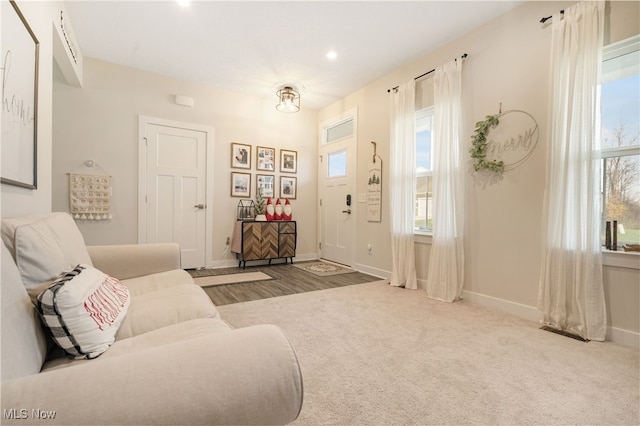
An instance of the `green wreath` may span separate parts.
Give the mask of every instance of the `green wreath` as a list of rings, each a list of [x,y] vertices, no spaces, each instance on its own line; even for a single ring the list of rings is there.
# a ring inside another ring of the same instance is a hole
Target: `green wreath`
[[[475,171],[488,170],[499,173],[504,171],[504,162],[495,160],[490,161],[486,160],[487,140],[487,135],[490,129],[496,127],[499,123],[499,114],[486,116],[485,120],[477,122],[475,126],[475,131],[472,137],[472,146],[469,151],[472,157],[475,161],[473,166]]]

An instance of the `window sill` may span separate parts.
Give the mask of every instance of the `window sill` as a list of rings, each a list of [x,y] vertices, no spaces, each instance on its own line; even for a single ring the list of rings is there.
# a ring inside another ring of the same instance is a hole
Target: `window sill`
[[[602,252],[602,262],[603,266],[609,266],[633,269],[640,270],[640,252],[636,252],[614,251],[603,249]]]
[[[431,244],[432,242],[433,237],[432,233],[428,232],[420,231],[414,231],[414,241],[415,243],[424,244]]]
[[[640,270],[640,252],[613,251],[604,249],[602,252],[602,262],[603,266],[616,267]],[[414,242],[418,244],[432,244],[433,236],[431,233],[415,231],[414,234]]]

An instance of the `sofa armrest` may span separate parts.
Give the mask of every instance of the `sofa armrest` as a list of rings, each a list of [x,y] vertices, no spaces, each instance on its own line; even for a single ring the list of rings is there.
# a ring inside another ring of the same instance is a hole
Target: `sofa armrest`
[[[122,280],[181,268],[180,250],[179,245],[172,243],[164,243],[160,244],[142,244],[120,245],[86,246],[93,264],[98,269],[107,274]]]
[[[45,424],[85,425],[100,424],[286,424],[296,419],[302,407],[303,395],[302,378],[295,352],[287,338],[278,327],[271,325],[260,325],[213,334],[102,360],[99,358],[79,365],[42,373],[2,383],[2,396],[3,424],[24,424],[39,421],[32,416],[37,412],[56,413]],[[13,409],[16,416],[7,415]],[[20,420],[21,413],[27,417]]]

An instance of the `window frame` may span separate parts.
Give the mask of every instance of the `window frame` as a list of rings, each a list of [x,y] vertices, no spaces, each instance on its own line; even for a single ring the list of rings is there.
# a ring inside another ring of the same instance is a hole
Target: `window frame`
[[[420,109],[415,112],[415,135],[416,153],[417,151],[417,134],[421,131],[428,127],[431,132],[433,129],[433,117],[434,107],[432,105]],[[414,211],[418,211],[418,191],[417,193],[418,178],[427,177],[427,193],[425,209],[425,223],[428,224],[429,199],[428,194],[429,182],[432,178],[433,174],[433,164],[432,160],[433,146],[431,143],[430,150],[430,157],[431,161],[430,168],[425,171],[418,172],[416,163],[416,172],[414,185],[416,189],[415,193],[416,195],[414,202]],[[415,227],[415,216],[414,218],[414,235],[427,236],[432,236],[433,232],[433,229],[428,227],[422,228]],[[429,123],[421,123],[422,120],[429,120]]]
[[[606,160],[612,158],[617,158],[638,155],[640,155],[640,142],[639,144],[627,146],[602,148],[595,153],[600,162],[602,175],[600,180],[601,206],[601,222],[604,226],[606,219],[605,215],[606,211],[605,206]],[[623,250],[609,250],[603,245],[601,245],[603,266],[612,266],[640,270],[640,253],[636,252],[626,252]],[[613,59],[636,52],[640,52],[640,34],[627,39],[604,46],[603,51],[602,59],[603,69],[605,62]],[[602,82],[606,81],[605,73],[603,70]]]

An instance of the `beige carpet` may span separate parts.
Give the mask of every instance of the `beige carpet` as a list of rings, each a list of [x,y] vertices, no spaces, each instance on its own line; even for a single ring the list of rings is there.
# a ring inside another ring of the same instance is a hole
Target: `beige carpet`
[[[272,277],[262,272],[248,272],[244,273],[230,274],[199,277],[194,278],[194,280],[199,286],[204,287],[214,286],[218,285],[239,283],[265,280],[272,279]]]
[[[640,355],[638,351],[610,343],[582,342],[540,330],[537,323],[462,302],[448,304],[428,299],[423,291],[394,288],[381,281],[218,307],[222,317],[235,327],[271,322],[283,328],[296,348],[304,377],[305,397],[303,409],[296,425],[382,425],[433,424],[516,425],[529,424],[552,425],[580,424],[599,425],[640,425]]]

